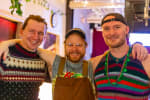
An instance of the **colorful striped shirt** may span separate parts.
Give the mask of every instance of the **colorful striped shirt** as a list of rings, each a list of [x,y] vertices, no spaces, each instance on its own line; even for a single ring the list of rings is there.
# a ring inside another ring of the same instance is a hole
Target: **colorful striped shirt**
[[[106,76],[105,67],[105,62],[106,56],[104,56],[101,60],[96,69],[95,72],[94,77],[95,75],[95,79],[97,90],[97,95],[99,100],[148,100],[148,96],[150,93],[150,83],[148,76],[145,71],[142,65],[139,61],[134,59],[130,56],[129,58],[130,60],[127,64],[126,71],[124,71],[122,76],[121,77],[119,82],[116,83],[118,84],[112,84],[112,82],[116,82],[116,81],[118,78],[119,77],[123,62],[124,62],[125,57],[123,57],[120,61],[116,63],[116,61],[113,56],[109,56],[108,63],[108,77]],[[108,79],[109,77],[109,81]],[[110,80],[110,84],[109,82]]]

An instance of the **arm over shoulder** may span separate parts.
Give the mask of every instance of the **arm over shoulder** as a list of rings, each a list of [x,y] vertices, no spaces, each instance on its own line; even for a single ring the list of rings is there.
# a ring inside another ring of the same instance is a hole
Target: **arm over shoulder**
[[[0,60],[3,55],[3,60],[5,60],[9,50],[8,47],[12,46],[21,41],[20,39],[11,39],[13,40],[2,41],[0,44]]]
[[[57,55],[49,50],[44,49],[40,48],[38,48],[38,53],[41,58],[47,63],[47,65],[52,67],[54,61],[56,56]],[[50,69],[51,69],[51,68],[50,67]]]
[[[20,42],[22,40],[20,39],[10,39],[12,40],[2,41],[0,44],[0,46],[4,46],[7,47],[15,45],[15,44]]]

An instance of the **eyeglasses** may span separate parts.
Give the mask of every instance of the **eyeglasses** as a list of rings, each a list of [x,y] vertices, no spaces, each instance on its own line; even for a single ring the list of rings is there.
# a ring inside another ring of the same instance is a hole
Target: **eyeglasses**
[[[84,45],[85,44],[77,43],[66,43],[66,46],[71,47],[75,46],[76,47],[83,47]]]

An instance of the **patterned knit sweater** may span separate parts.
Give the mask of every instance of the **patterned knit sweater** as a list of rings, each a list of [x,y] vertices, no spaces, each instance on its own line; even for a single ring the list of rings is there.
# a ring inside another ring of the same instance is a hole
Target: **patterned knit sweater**
[[[149,79],[142,65],[139,61],[134,59],[131,57],[129,57],[130,61],[127,64],[127,70],[123,72],[123,74],[120,79],[120,82],[117,82],[117,84],[110,84],[113,82],[115,82],[120,74],[121,68],[125,57],[123,57],[117,64],[115,60],[112,56],[109,56],[108,64],[108,71],[109,81],[110,79],[111,83],[108,83],[108,78],[104,69],[105,67],[105,59],[106,57],[104,56],[101,61],[98,65],[95,71],[95,78],[97,90],[97,93],[99,100],[148,100],[148,95],[150,94]]]
[[[16,45],[9,48],[9,53],[6,60],[5,61],[1,61],[0,66],[0,100],[38,100],[38,97],[39,87],[46,78],[48,79],[49,77],[47,70],[45,66],[45,62],[39,58],[39,56],[35,53],[37,52],[30,52],[21,47],[19,44],[16,44]]]

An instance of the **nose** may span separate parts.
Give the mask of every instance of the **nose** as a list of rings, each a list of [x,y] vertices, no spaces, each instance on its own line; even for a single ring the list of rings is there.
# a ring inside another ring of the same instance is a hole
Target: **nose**
[[[33,38],[36,39],[40,38],[39,37],[39,36],[38,32],[34,32]]]
[[[72,49],[73,52],[76,52],[78,50],[78,46],[75,44],[74,44],[71,49]]]
[[[115,34],[115,31],[112,27],[109,32],[109,36],[110,34],[111,36]]]
[[[76,44],[75,46],[74,44],[72,47],[73,50],[76,50],[77,48]]]

